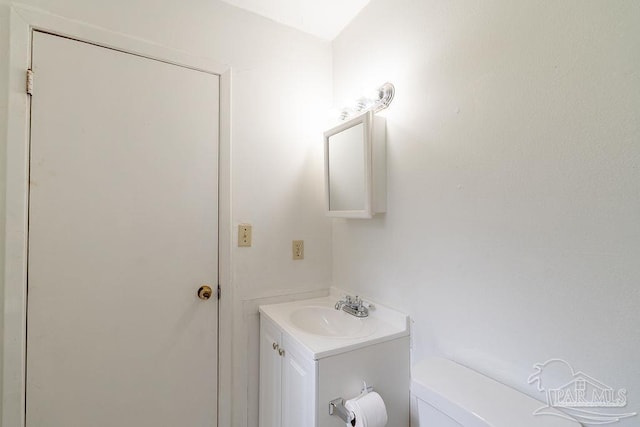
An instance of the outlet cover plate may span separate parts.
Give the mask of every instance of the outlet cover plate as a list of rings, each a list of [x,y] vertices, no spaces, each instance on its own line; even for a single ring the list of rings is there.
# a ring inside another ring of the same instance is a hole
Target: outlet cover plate
[[[238,224],[238,247],[251,247],[252,243],[252,228],[251,224]]]

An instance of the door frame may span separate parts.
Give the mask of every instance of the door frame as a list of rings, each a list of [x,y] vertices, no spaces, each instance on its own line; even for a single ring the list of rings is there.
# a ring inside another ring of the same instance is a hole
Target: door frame
[[[31,44],[33,32],[37,30],[196,70],[218,75],[220,79],[219,155],[218,234],[219,241],[218,262],[218,281],[223,291],[218,306],[219,325],[232,325],[233,291],[231,281],[231,145],[231,67],[211,60],[194,56],[149,42],[23,6],[12,6],[10,11],[9,86],[8,97],[5,190],[4,302],[3,313],[2,382],[2,427],[25,427],[27,282],[30,118],[30,98],[25,89],[26,70],[31,67]],[[232,358],[232,327],[218,328],[218,426],[231,426]],[[37,75],[33,90],[37,95]]]

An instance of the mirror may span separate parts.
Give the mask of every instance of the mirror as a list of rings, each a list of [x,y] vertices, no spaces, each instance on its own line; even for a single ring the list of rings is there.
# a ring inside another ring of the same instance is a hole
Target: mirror
[[[372,112],[368,112],[325,132],[325,179],[327,214],[334,217],[357,218],[371,218],[375,213],[384,212],[386,181],[384,140],[385,124],[383,118],[374,116]]]
[[[328,138],[329,171],[329,209],[335,211],[361,211],[366,208],[365,201],[365,143],[364,123],[360,123]]]

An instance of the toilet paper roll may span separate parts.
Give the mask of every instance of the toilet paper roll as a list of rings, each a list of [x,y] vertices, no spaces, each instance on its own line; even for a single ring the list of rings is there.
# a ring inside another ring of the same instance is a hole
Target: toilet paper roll
[[[386,427],[388,420],[387,413],[385,404],[380,395],[376,392],[370,392],[353,399],[347,400],[344,407],[355,415],[355,423],[350,425],[357,427]]]

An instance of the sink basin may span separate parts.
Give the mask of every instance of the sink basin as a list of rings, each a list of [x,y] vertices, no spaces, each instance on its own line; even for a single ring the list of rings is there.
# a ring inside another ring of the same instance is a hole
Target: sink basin
[[[290,316],[290,321],[293,326],[304,332],[316,335],[328,337],[347,337],[361,338],[372,334],[376,331],[374,319],[369,318],[357,318],[340,310],[324,306],[303,306],[292,312]]]
[[[332,288],[328,296],[263,305],[259,306],[261,323],[280,330],[289,336],[301,345],[301,350],[309,358],[317,360],[372,345],[399,338],[409,336],[408,316],[378,303],[373,305],[368,317],[358,318],[341,310],[335,310],[334,306],[339,299],[344,299],[345,292]]]

